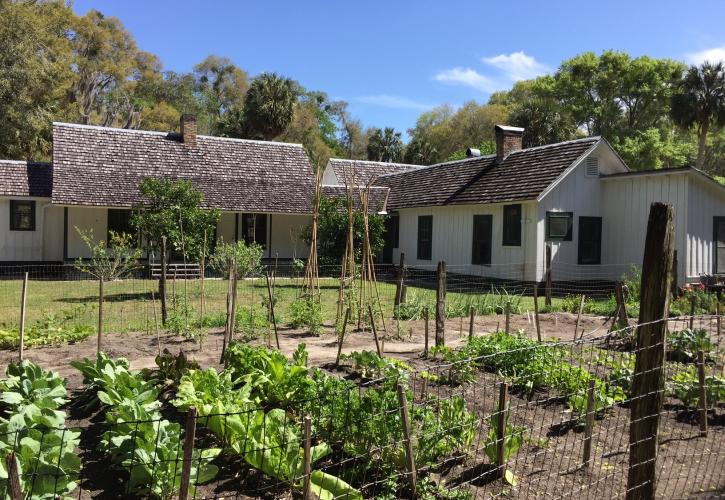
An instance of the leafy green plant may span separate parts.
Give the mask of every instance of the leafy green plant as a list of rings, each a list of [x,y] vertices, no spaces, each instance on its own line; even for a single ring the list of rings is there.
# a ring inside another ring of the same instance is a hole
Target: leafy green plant
[[[474,439],[477,421],[477,417],[466,409],[465,400],[460,396],[456,396],[441,401],[438,414],[426,408],[421,410],[419,415],[415,415],[416,419],[420,421],[418,445],[416,449],[416,464],[435,464],[440,457],[467,453]]]
[[[155,384],[170,387],[177,387],[181,379],[188,371],[200,369],[199,363],[193,360],[189,360],[183,350],[180,350],[178,355],[173,355],[167,348],[161,354],[156,356],[155,361],[157,369],[143,369],[141,372],[142,377]]]
[[[691,330],[689,329],[682,330],[668,333],[667,337],[668,353],[671,360],[682,362],[692,362],[696,360],[698,351],[702,350],[706,356],[714,350],[716,346],[712,341],[706,330],[702,329]]]
[[[341,361],[351,361],[353,367],[360,375],[363,379],[375,379],[385,377],[396,378],[405,377],[411,369],[408,364],[394,358],[384,357],[380,357],[376,352],[363,350],[364,351],[355,351],[340,356]]]
[[[291,303],[289,310],[290,318],[290,325],[294,328],[306,328],[311,334],[319,334],[322,330],[322,314],[320,302],[310,297],[300,297]]]
[[[461,351],[454,350],[446,346],[433,346],[430,351],[434,360],[440,356],[447,365],[444,370],[440,371],[439,381],[452,385],[459,385],[465,383],[469,383],[475,381],[474,364],[470,360],[468,353],[465,350]]]
[[[497,459],[498,439],[500,425],[499,420],[500,412],[504,411],[503,454],[504,462],[508,462],[510,458],[518,452],[524,441],[524,434],[526,430],[524,427],[510,425],[509,420],[510,414],[510,410],[507,405],[505,409],[498,406],[496,412],[490,415],[488,419],[489,423],[489,431],[487,435],[484,451],[491,464],[497,464]],[[510,485],[515,486],[517,482],[513,473],[510,469],[506,469],[504,478]]]
[[[700,393],[699,379],[696,366],[689,365],[686,369],[677,373],[671,377],[667,384],[668,392],[672,395],[680,400],[685,406],[694,407],[699,407]],[[705,375],[705,381],[706,399],[708,408],[715,408],[725,401],[725,379],[716,375]]]

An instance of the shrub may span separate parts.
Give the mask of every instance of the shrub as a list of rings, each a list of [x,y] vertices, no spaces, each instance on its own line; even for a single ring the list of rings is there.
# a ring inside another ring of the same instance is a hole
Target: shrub
[[[310,333],[319,334],[322,329],[322,315],[320,302],[312,298],[302,297],[295,300],[290,306],[290,325],[294,328],[307,328]]]

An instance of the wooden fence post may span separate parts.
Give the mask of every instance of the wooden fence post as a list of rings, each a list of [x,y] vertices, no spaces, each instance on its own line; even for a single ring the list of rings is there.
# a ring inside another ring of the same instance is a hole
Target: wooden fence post
[[[552,305],[552,268],[551,270],[552,262],[552,247],[550,243],[546,244],[545,263],[545,278],[546,282],[545,295],[545,305],[550,306]]]
[[[694,331],[694,320],[696,309],[696,295],[693,294],[690,298],[690,308],[689,327],[690,331]]]
[[[656,497],[656,465],[659,418],[663,404],[664,382],[665,336],[667,324],[674,239],[673,210],[672,205],[653,203],[650,210],[643,258],[640,315],[639,315],[635,369],[633,378],[630,403],[629,466],[626,498],[630,500],[649,499]]]
[[[375,322],[374,314],[372,310],[372,306],[368,304],[368,309],[371,326],[373,333],[377,353],[379,357],[383,357],[383,352],[381,349],[376,327]]]
[[[26,302],[27,293],[28,277],[28,272],[25,272],[23,281],[21,301],[20,315],[19,338],[19,361],[22,362],[24,357],[25,318]]]
[[[396,289],[396,293],[394,301],[394,305],[396,306],[396,312],[399,305],[405,302],[404,297],[404,291],[405,283],[404,285],[405,265],[405,253],[401,251],[399,266],[397,272]]]
[[[698,350],[697,357],[697,365],[699,389],[699,414],[700,436],[703,437],[707,437],[708,433],[707,410],[707,396],[705,374],[705,358],[703,350]]]
[[[99,354],[102,350],[103,319],[104,288],[104,278],[100,276],[99,281],[99,308],[98,315],[97,338],[97,351]]]
[[[303,452],[304,468],[303,495],[303,500],[309,500],[312,498],[311,491],[311,463],[312,459],[311,452],[311,420],[309,416],[305,416],[303,422],[304,444]]]
[[[436,321],[435,344],[437,346],[445,346],[445,311],[446,289],[446,263],[443,261],[439,261],[437,269],[436,309]]]
[[[469,338],[472,338],[474,335],[474,330],[475,312],[475,308],[471,305],[470,312],[469,333]]]
[[[336,366],[339,365],[344,338],[346,332],[346,328],[350,317],[351,311],[349,307],[346,310],[343,322],[343,324],[339,340],[339,343],[335,362]]]
[[[23,496],[21,488],[16,456],[15,451],[6,456],[6,469],[8,474],[7,483],[7,493],[11,500],[23,500]]]
[[[539,319],[538,296],[538,282],[536,282],[533,289],[534,309],[534,314],[535,326],[538,340],[540,343],[542,339],[541,336]]]
[[[510,329],[510,302],[506,300],[505,305],[505,333],[509,335]]]
[[[622,282],[617,282],[615,289],[615,298],[617,303],[618,309],[618,319],[619,323],[625,327],[629,327],[629,320],[626,308],[626,301],[624,295]]]
[[[272,289],[270,279],[269,272],[265,273],[268,294],[269,306],[269,314],[272,320],[275,337],[277,349],[280,350],[280,345],[277,326],[274,310],[274,305]]]
[[[501,477],[505,480],[505,447],[507,411],[508,385],[506,382],[501,382],[499,388],[498,410],[497,419],[497,445],[496,449],[497,453],[496,458],[496,464],[497,470]]]
[[[591,462],[591,447],[592,435],[595,417],[595,402],[594,398],[595,392],[595,379],[590,377],[587,392],[587,400],[586,415],[584,444],[583,457],[583,466],[588,467]]]
[[[426,306],[424,310],[424,351],[423,356],[426,357],[428,356],[429,344],[429,308]]]
[[[672,275],[671,292],[673,296],[677,296],[678,286],[678,257],[677,250],[674,250],[673,255],[672,271]]]
[[[181,483],[179,493],[179,500],[186,500],[188,497],[190,481],[190,477],[196,429],[197,411],[195,407],[190,407],[187,413],[187,416],[183,449],[183,460],[181,478]]]
[[[407,398],[403,385],[398,383],[397,388],[401,417],[403,427],[404,443],[406,458],[406,466],[409,478],[409,483],[413,499],[415,498],[416,486],[416,469],[414,452],[411,437],[410,421]]]
[[[576,340],[577,338],[581,315],[582,315],[585,301],[585,295],[583,294],[582,293],[576,321],[575,326],[574,335],[573,339]],[[582,335],[583,337],[583,333],[582,331]]]

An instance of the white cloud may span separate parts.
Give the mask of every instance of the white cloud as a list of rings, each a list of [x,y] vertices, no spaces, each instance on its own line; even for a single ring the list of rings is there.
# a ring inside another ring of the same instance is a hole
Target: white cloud
[[[358,97],[353,100],[367,104],[396,109],[403,109],[426,110],[432,108],[434,105],[418,102],[407,97],[384,94],[380,94],[376,95],[373,95]]]
[[[435,76],[435,80],[445,83],[454,84],[458,84],[470,87],[483,92],[492,92],[502,87],[491,78],[476,71],[470,68],[456,67],[454,68],[445,70],[438,72]]]
[[[715,62],[725,61],[725,46],[721,46],[687,54],[687,60],[689,63],[698,65],[706,61]]]
[[[547,66],[537,61],[534,57],[526,55],[523,51],[506,54],[502,54],[491,57],[485,57],[481,59],[483,63],[499,69],[510,81],[514,81],[530,79],[550,71]]]

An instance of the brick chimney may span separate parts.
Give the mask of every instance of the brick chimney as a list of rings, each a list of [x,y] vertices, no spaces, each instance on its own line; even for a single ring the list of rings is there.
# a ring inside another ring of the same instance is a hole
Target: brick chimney
[[[183,142],[185,146],[192,147],[196,146],[196,139],[197,131],[196,116],[189,114],[182,114],[180,121],[180,131]]]
[[[522,139],[524,131],[524,128],[499,125],[495,125],[496,151],[496,158],[497,162],[501,162],[506,156],[512,152],[522,149]]]

